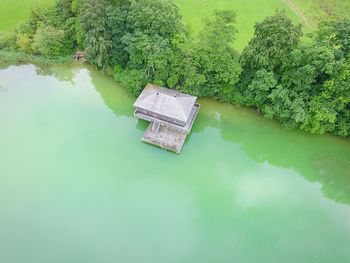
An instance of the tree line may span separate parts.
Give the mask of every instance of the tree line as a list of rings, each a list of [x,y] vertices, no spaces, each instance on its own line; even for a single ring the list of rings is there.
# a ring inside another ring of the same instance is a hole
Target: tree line
[[[100,68],[111,69],[116,80],[136,95],[140,93],[146,83],[154,83],[202,97],[210,97],[223,101],[253,107],[269,118],[276,118],[287,128],[298,128],[311,133],[330,133],[340,136],[350,136],[350,21],[332,21],[321,23],[316,31],[303,40],[302,24],[295,25],[281,10],[256,25],[253,38],[240,54],[233,47],[237,31],[235,25],[237,19],[233,10],[215,10],[211,16],[204,20],[202,30],[195,38],[184,24],[179,8],[170,0],[60,0],[51,8],[33,10],[28,21],[19,25],[13,37],[1,42],[0,46],[50,58],[71,55],[77,48],[83,50],[88,61]]]

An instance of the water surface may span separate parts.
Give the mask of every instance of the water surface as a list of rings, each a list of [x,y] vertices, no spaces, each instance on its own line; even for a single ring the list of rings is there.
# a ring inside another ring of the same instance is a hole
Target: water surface
[[[30,65],[8,67],[0,71],[0,262],[9,263],[115,262],[134,263],[272,262],[311,263],[329,262],[350,263],[350,141],[330,136],[312,136],[299,131],[285,131],[276,122],[266,120],[249,110],[201,99],[201,111],[180,155],[173,154],[141,142],[140,139],[148,123],[133,118],[133,98],[110,78],[90,67],[79,66],[47,68]]]

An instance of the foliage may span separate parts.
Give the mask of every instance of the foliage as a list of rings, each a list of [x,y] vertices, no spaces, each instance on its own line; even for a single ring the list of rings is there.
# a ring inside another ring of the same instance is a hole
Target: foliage
[[[350,101],[350,76],[349,65],[344,59],[338,60],[335,55],[336,51],[328,46],[319,45],[317,42],[309,47],[301,48],[294,50],[285,62],[283,66],[283,74],[281,83],[288,92],[288,96],[289,106],[285,100],[284,104],[288,107],[284,110],[289,112],[290,118],[282,121],[286,122],[292,122],[298,127],[312,133],[318,133],[331,132],[338,133],[339,120],[337,119],[340,112],[346,109]],[[279,112],[274,109],[274,116],[279,118]]]
[[[147,77],[142,70],[130,69],[120,70],[122,69],[117,67],[116,70],[115,79],[123,85],[123,86],[128,88],[134,96],[137,96],[142,90],[144,86],[147,82]]]
[[[346,57],[350,51],[350,20],[342,20],[340,21],[329,21],[321,23],[318,30],[315,34],[316,41],[330,46],[337,51],[338,55],[342,57]]]
[[[109,55],[109,51],[111,47],[111,42],[108,34],[106,30],[107,18],[106,14],[106,10],[108,2],[107,0],[86,0],[84,8],[83,13],[81,17],[81,22],[82,28],[85,33],[85,41],[84,45],[86,58],[92,63],[96,65],[101,68],[107,65]]]
[[[58,30],[50,26],[43,27],[38,28],[35,34],[33,40],[32,48],[35,53],[49,58],[53,58],[61,56],[66,54],[64,40],[65,42],[65,32],[62,30]]]
[[[27,53],[29,53],[33,51],[32,47],[32,43],[33,41],[30,35],[25,33],[21,34],[18,34],[17,37],[16,44],[18,45],[19,49]]]
[[[155,35],[159,35],[161,37],[169,39],[185,30],[183,26],[182,18],[180,12],[178,8],[172,1],[166,0],[145,0],[141,1],[137,0],[131,0],[130,8],[130,12],[128,13],[127,20],[128,30],[132,32],[140,31],[149,36]]]
[[[286,127],[292,128],[296,127],[312,133],[323,133],[328,132],[343,136],[349,136],[349,130],[350,80],[350,61],[346,59],[347,55],[347,30],[343,23],[332,23],[324,23],[315,34],[312,44],[290,47],[291,51],[284,53],[277,65],[273,59],[271,65],[261,64],[244,92],[246,105],[257,107],[268,117],[277,119]]]
[[[123,36],[128,32],[127,27],[127,22],[126,22],[130,7],[129,4],[122,3],[121,5],[115,5],[117,6],[110,5],[106,8],[106,12],[107,20],[106,29],[109,35],[111,42],[109,62],[112,65],[120,65],[124,68],[127,64],[128,60],[128,55],[126,51],[125,52],[125,47],[122,41]]]
[[[246,105],[250,106],[254,106],[258,108],[262,108],[266,105],[268,105],[268,97],[271,92],[277,85],[277,81],[274,75],[274,73],[265,69],[261,69],[256,72],[256,73],[252,81],[248,86],[246,92],[245,101]]]
[[[239,55],[232,47],[235,37],[236,30],[234,25],[236,21],[236,16],[234,12],[229,10],[215,10],[213,17],[214,18],[206,20],[204,28],[195,44],[194,52],[193,56],[198,66],[198,73],[205,77],[205,83],[200,83],[201,87],[194,87],[199,91],[198,95],[212,97],[227,101],[231,101],[235,92],[235,84],[238,82],[241,69],[239,62]]]
[[[17,46],[16,41],[17,39],[15,34],[13,33],[9,33],[11,34],[5,34],[1,35],[0,33],[0,50],[4,49],[15,50]]]
[[[70,0],[59,0],[55,7],[39,9],[33,9],[28,22],[19,24],[16,30],[16,44],[18,50],[28,53],[34,53],[49,58],[55,58],[68,55],[72,53],[74,48],[74,32],[71,25],[73,17],[68,17],[74,15],[70,12],[69,14],[70,6]],[[63,7],[59,8],[65,2],[67,10],[64,13]]]
[[[135,74],[142,75],[143,81],[151,82],[170,87],[176,87],[185,73],[179,71],[178,69],[182,68],[181,61],[182,54],[180,47],[189,40],[178,9],[171,1],[153,0],[146,1],[138,1],[122,2],[116,5],[107,7],[107,15],[108,19],[107,28],[112,41],[112,47],[109,60],[111,64],[115,63],[128,72]],[[177,70],[173,69],[177,66]]]
[[[301,25],[294,25],[284,12],[277,11],[274,16],[268,17],[263,21],[255,25],[255,32],[254,36],[243,51],[241,58],[241,63],[244,70],[242,78],[244,86],[248,85],[257,71],[262,68],[277,73],[286,55],[290,53],[299,43],[302,33],[302,29]]]

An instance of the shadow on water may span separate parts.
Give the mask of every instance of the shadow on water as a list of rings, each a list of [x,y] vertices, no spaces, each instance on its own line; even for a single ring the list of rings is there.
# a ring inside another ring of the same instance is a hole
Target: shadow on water
[[[47,66],[36,66],[36,72],[38,75],[45,76],[52,76],[61,81],[67,81],[73,83],[73,79],[80,67],[78,66],[80,65],[75,65],[71,64],[73,65],[62,65],[53,67]]]
[[[112,110],[115,115],[120,116],[133,117],[134,109],[132,105],[133,98],[131,94],[127,90],[120,87],[112,77],[104,73],[97,70],[91,66],[88,66],[92,82],[96,90],[100,95],[107,107]],[[126,101],[130,101],[130,104],[126,103]]]
[[[149,125],[149,122],[148,122],[144,120],[138,120],[137,123],[136,128],[141,131],[145,131]]]
[[[350,140],[326,135],[310,135],[300,131],[283,130],[277,122],[265,119],[248,109],[240,108],[210,100],[202,99],[200,112],[192,130],[185,143],[186,145],[190,144],[192,136],[202,132],[210,127],[219,130],[223,140],[238,145],[251,158],[260,163],[267,162],[278,167],[292,169],[311,182],[320,182],[325,196],[338,202],[350,204]],[[110,77],[90,66],[78,66],[74,65],[58,67],[37,67],[39,74],[53,76],[60,80],[71,81],[80,69],[88,69],[92,83],[108,108],[117,116],[132,117],[134,110],[132,106],[134,99],[128,91],[122,88]],[[147,127],[148,123],[144,121],[137,121],[136,129],[144,131]]]

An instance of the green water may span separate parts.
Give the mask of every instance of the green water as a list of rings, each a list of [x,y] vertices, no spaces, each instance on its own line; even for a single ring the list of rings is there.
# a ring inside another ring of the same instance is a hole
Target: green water
[[[350,140],[326,136],[313,136],[297,131],[283,131],[277,123],[263,119],[250,110],[242,109],[208,100],[199,100],[202,106],[197,120],[180,155],[169,153],[139,141],[147,124],[133,118],[133,98],[110,78],[91,68],[81,66],[42,68],[31,65],[11,66],[0,71],[0,263],[101,263],[105,262],[136,263],[210,263],[237,262],[350,263]]]

